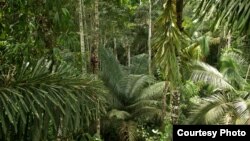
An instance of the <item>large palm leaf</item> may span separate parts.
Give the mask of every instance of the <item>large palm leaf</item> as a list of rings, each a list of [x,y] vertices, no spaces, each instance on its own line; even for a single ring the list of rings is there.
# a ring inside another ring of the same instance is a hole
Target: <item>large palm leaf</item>
[[[155,91],[151,90],[152,93],[146,93],[144,89],[147,89],[154,80],[151,76],[145,75],[130,75],[121,80],[118,86],[119,91],[123,96],[124,94],[124,99],[122,99],[123,107],[125,110],[129,111],[134,119],[139,117],[148,115],[149,117],[153,117],[149,115],[159,114],[160,109],[159,104],[159,100],[162,96],[163,88],[161,85],[154,85],[159,87],[154,90],[161,89],[161,93],[155,93],[158,91]],[[155,97],[153,100],[153,93]]]
[[[207,98],[205,98],[192,110],[190,120],[189,122],[192,124],[246,124],[249,119],[250,119],[249,108],[249,99],[244,99],[235,93],[227,92],[218,92],[220,93],[216,93],[211,96]]]
[[[198,107],[193,110],[191,114],[192,116],[190,123],[195,124],[199,124],[203,123],[208,124],[212,124],[219,123],[217,122],[221,119],[229,113],[230,113],[233,108],[232,109],[232,105],[230,97],[220,94],[215,94],[210,97],[203,100],[201,104],[200,102]]]
[[[203,21],[205,17],[209,19],[212,19],[214,23],[212,27],[216,28],[220,25],[224,24],[230,29],[238,29],[242,32],[249,33],[250,11],[250,5],[249,1],[243,0],[226,1],[224,0],[201,0],[196,10],[197,14],[197,18],[198,16]]]
[[[233,89],[233,88],[225,77],[215,68],[205,63],[197,61],[195,61],[193,65],[194,68],[191,77],[192,80],[197,82],[201,81],[211,85],[218,88],[227,89]]]
[[[70,132],[74,132],[87,125],[89,121],[95,118],[100,112],[96,110],[104,111],[103,99],[100,99],[104,93],[102,84],[100,81],[94,80],[89,77],[75,76],[71,67],[61,65],[57,67],[53,67],[54,69],[51,74],[51,63],[41,58],[35,65],[25,62],[20,68],[10,69],[8,74],[3,74],[1,78],[0,96],[1,114],[0,118],[1,124],[1,134],[7,135],[7,133],[12,127],[21,134],[26,131],[17,128],[29,126],[28,131],[30,135],[38,139],[47,137],[47,127],[53,125],[55,130],[56,132],[58,129],[63,130],[63,134],[65,135]],[[99,101],[100,109],[97,109],[97,101]],[[41,129],[45,128],[45,130]]]

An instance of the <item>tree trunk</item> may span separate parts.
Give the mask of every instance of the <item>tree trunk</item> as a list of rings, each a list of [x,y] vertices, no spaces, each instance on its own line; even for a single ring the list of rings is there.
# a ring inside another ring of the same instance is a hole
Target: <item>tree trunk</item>
[[[91,64],[92,72],[93,74],[97,74],[99,67],[98,63],[99,63],[98,53],[99,41],[99,13],[98,8],[99,0],[95,0],[94,7],[94,23],[93,21],[94,27],[94,35],[93,44],[91,50]]]
[[[173,126],[174,124],[178,124],[179,114],[180,97],[180,94],[178,90],[173,90],[173,92],[171,94],[171,118]]]
[[[182,26],[182,22],[183,22],[182,18],[183,8],[183,0],[176,0],[176,12],[177,16],[176,14],[177,18],[177,25],[180,31],[183,31],[184,28]]]
[[[84,28],[84,32],[85,46],[85,52],[88,53],[89,53],[90,49],[91,51],[89,43],[89,38],[87,24],[87,20],[89,20],[91,19],[87,19],[87,18],[86,14],[85,9],[86,8],[83,1],[82,9],[84,24],[83,23]],[[89,54],[86,54],[86,56],[89,56]],[[86,69],[87,67],[87,63],[86,64]],[[85,61],[88,62],[90,60],[86,61],[88,60]],[[87,59],[86,57],[85,59]]]
[[[127,43],[126,47],[127,45],[127,55],[128,63],[128,67],[132,66],[131,65],[131,54],[130,47]]]
[[[103,47],[106,48],[106,45],[108,41],[107,40],[105,36],[103,38]]]
[[[83,6],[84,2],[83,4],[82,0],[79,0],[79,24],[80,44],[81,51],[82,71],[83,73],[85,70],[85,62],[84,60],[85,56],[84,58],[85,54],[85,49],[84,34],[83,19]]]
[[[151,10],[151,0],[148,0],[149,4],[149,12],[148,27],[148,71],[150,76],[152,74],[151,65],[151,36],[152,32],[151,34],[152,29],[151,31],[152,27],[151,14],[152,13]]]
[[[98,11],[99,5],[99,0],[95,0],[94,5],[94,35],[93,43],[91,51],[91,64],[92,72],[93,74],[97,74],[99,69],[99,60],[98,55],[99,39],[99,9]],[[99,138],[100,136],[100,117],[101,116],[97,115],[96,124],[96,134]],[[98,108],[98,113],[99,111],[99,102],[97,98]]]
[[[113,40],[114,44],[114,53],[116,60],[118,60],[117,49],[117,42],[115,36]]]

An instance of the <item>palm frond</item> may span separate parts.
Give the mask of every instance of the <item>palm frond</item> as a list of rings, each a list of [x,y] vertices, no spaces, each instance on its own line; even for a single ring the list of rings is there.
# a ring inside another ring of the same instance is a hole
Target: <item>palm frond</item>
[[[130,105],[126,106],[126,110],[131,111],[132,108],[132,110],[136,109],[139,110],[144,107],[146,106],[150,107],[154,107],[155,108],[159,107],[159,106],[161,102],[158,100],[144,99],[145,100],[141,100],[134,103]]]
[[[131,117],[141,118],[141,120],[149,120],[155,117],[156,116],[160,116],[162,112],[162,108],[161,110],[158,106],[145,106],[134,110],[131,115],[133,116]]]
[[[135,98],[135,101],[139,101],[145,99],[156,99],[160,97],[162,97],[164,88],[165,88],[165,81],[160,81],[162,82],[158,82],[153,84],[148,87],[147,87],[144,89],[143,90],[139,96]]]
[[[146,75],[128,75],[121,80],[118,85],[118,88],[121,94],[122,92],[124,96],[127,97],[128,100],[139,96],[141,92],[145,87],[149,86],[149,84],[154,82],[154,78],[152,76]]]
[[[203,101],[198,105],[196,107],[191,113],[190,123],[193,124],[218,124],[218,120],[219,122],[222,117],[224,117],[228,112],[232,112],[229,110],[233,107],[230,95],[216,94],[215,94],[210,97],[203,99]]]
[[[164,79],[166,79],[172,82],[173,84],[178,85],[178,84],[181,80],[181,79],[178,56],[179,56],[182,48],[185,44],[187,40],[186,39],[185,34],[182,34],[178,28],[177,24],[176,23],[177,19],[176,14],[176,8],[175,10],[176,5],[175,1],[169,0],[167,0],[165,4],[164,5],[164,11],[163,13],[158,20],[156,24],[158,29],[155,33],[155,37],[158,37],[153,39],[153,43],[152,48],[155,53],[155,57],[154,61],[155,61],[157,67],[162,71],[164,75]]]
[[[193,67],[195,68],[191,76],[191,80],[197,82],[201,81],[211,85],[215,87],[217,87],[225,89],[233,89],[233,88],[227,81],[221,73],[215,68],[205,63],[196,61]]]
[[[111,50],[104,48],[100,48],[99,55],[100,55],[101,65],[101,78],[105,83],[108,87],[114,91],[116,91],[117,83],[122,79],[124,75],[122,71],[122,69],[120,65],[111,51]]]
[[[235,108],[237,112],[238,117],[239,117],[236,122],[238,124],[247,124],[247,123],[250,119],[250,101],[249,99],[243,100],[245,99],[239,99],[235,101],[234,104]]]
[[[73,67],[64,67],[60,66],[58,67],[54,66],[54,71],[50,72],[51,63],[41,58],[35,65],[25,62],[24,62],[22,66],[12,71],[11,78],[1,77],[1,81],[7,85],[1,85],[0,90],[0,98],[1,112],[6,114],[0,116],[2,132],[3,131],[5,135],[7,131],[12,125],[16,131],[19,125],[24,127],[27,125],[32,125],[34,121],[40,121],[33,125],[40,126],[35,130],[29,129],[31,133],[39,133],[43,126],[47,126],[51,123],[56,131],[62,123],[65,123],[63,127],[67,127],[67,131],[73,132],[78,129],[83,127],[91,120],[95,119],[99,114],[99,112],[103,113],[105,110],[103,95],[106,91],[101,82],[88,76],[78,76],[71,72]],[[97,105],[99,105],[100,109],[96,109]],[[21,133],[25,131],[17,131]],[[91,109],[89,111],[85,109]],[[45,121],[44,119],[49,119]]]
[[[250,14],[250,9],[249,11],[250,6],[249,2],[244,0],[226,1],[220,0],[214,1],[206,0],[202,0],[204,1],[199,1],[199,5],[196,9],[196,14],[197,12],[196,18],[198,18],[203,21],[206,16],[209,18],[204,20],[213,20],[213,23],[212,28],[217,29],[219,25],[225,24],[223,25],[225,25],[230,29],[240,30],[241,33],[245,32],[245,33],[249,32],[249,28]]]

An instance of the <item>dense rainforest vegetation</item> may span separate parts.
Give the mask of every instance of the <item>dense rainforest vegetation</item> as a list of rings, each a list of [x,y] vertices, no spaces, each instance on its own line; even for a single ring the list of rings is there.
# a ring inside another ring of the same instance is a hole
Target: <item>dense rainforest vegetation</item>
[[[171,141],[172,124],[250,124],[250,4],[248,0],[0,0],[0,140],[7,141],[43,141],[47,140],[70,141]]]

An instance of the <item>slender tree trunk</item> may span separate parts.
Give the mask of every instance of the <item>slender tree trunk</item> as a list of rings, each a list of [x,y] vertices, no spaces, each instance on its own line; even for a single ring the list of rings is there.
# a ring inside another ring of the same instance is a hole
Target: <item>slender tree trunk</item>
[[[151,34],[152,30],[152,26],[151,15],[152,12],[151,11],[151,0],[148,0],[149,6],[149,12],[148,27],[148,71],[150,76],[152,73],[151,67],[152,69],[151,64],[151,36],[152,32]]]
[[[80,36],[80,42],[82,61],[82,72],[86,71],[85,70],[85,66],[86,68],[84,59],[85,57],[85,47],[84,34],[83,19],[83,6],[84,2],[81,1],[83,0],[79,0],[79,28],[80,34],[79,32]]]
[[[103,47],[106,48],[107,41],[106,36],[104,36],[103,41]]]
[[[90,47],[91,48],[89,44],[89,37],[87,25],[87,20],[91,20],[87,18],[85,10],[86,7],[85,6],[83,1],[82,9],[84,24],[84,32],[85,46],[86,64],[85,63],[86,67],[86,71],[87,69],[87,64],[90,62],[89,57],[90,59],[89,55],[90,57],[89,53],[90,55],[90,49],[91,51]]]
[[[114,53],[116,60],[118,60],[117,49],[117,42],[115,36],[113,40],[114,44]]]
[[[132,66],[131,65],[131,54],[130,47],[127,43],[127,55],[128,63],[128,67]]]
[[[97,74],[99,69],[99,60],[98,55],[99,39],[99,9],[98,11],[99,5],[99,0],[95,0],[94,3],[94,23],[93,21],[94,25],[94,36],[92,48],[91,53],[91,64],[92,72],[93,74]],[[97,114],[96,125],[96,134],[99,138],[100,136],[100,116],[98,115],[99,113]],[[99,102],[97,98],[98,108],[98,113],[99,111]]]
[[[125,39],[124,43],[124,47],[127,51],[127,66],[130,67],[131,65],[131,49],[128,42],[128,38],[126,36],[125,38],[124,41]]]
[[[95,0],[94,7],[94,34],[93,44],[91,50],[91,63],[92,73],[95,74],[98,72],[99,66],[98,64],[99,60],[98,55],[99,39],[99,12],[98,10],[99,0]]]
[[[180,97],[180,94],[178,90],[173,90],[173,92],[171,94],[171,116],[172,124],[178,124],[179,114]]]

